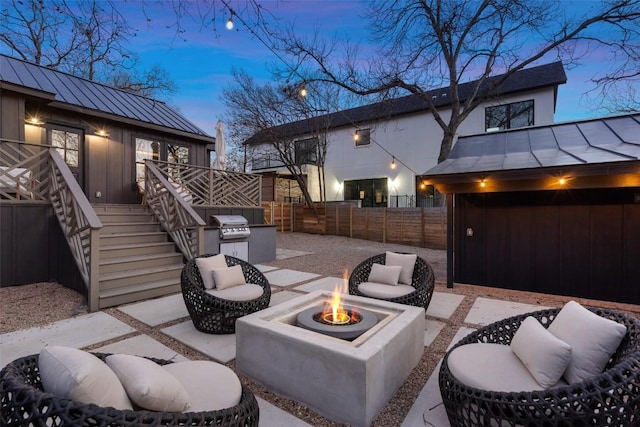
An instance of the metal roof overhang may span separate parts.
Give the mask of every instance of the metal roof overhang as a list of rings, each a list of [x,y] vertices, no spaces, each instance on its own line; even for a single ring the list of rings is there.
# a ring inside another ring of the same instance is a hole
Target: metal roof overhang
[[[570,189],[640,187],[640,160],[610,163],[594,164],[580,164],[557,167],[547,167],[531,169],[503,170],[433,175],[426,174],[421,176],[422,183],[435,186],[440,193],[469,193],[492,192],[527,191]]]
[[[420,176],[421,182],[427,185],[433,185],[442,193],[466,193],[601,188],[640,187],[640,113],[528,128],[460,137],[448,159],[432,168]]]
[[[94,117],[111,120],[119,123],[123,123],[138,127],[155,130],[160,132],[172,134],[178,136],[195,140],[208,144],[215,144],[215,138],[196,134],[158,125],[121,116],[81,107],[64,103],[57,101],[53,101],[48,104],[49,106],[60,109],[88,115]]]

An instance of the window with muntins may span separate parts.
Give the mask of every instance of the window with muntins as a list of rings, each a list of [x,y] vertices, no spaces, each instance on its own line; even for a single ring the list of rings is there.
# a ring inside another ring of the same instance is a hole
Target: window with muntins
[[[51,139],[52,144],[67,164],[71,167],[79,167],[80,134],[64,130],[53,129],[51,132]]]
[[[309,138],[307,139],[299,140],[295,142],[295,156],[296,164],[317,164],[317,152],[318,138]]]
[[[534,125],[534,100],[528,100],[492,107],[485,108],[485,131],[492,131],[525,127]]]
[[[165,160],[170,163],[174,163],[178,165],[184,165],[189,164],[189,147],[173,144],[169,144],[144,138],[135,138],[135,145],[136,181],[144,180],[144,174],[145,166],[144,161],[148,159],[153,160]],[[179,180],[180,176],[180,167],[169,168],[169,174],[175,179]]]
[[[371,141],[370,136],[370,129],[357,129],[354,135],[355,145],[356,146],[365,146],[370,145]]]

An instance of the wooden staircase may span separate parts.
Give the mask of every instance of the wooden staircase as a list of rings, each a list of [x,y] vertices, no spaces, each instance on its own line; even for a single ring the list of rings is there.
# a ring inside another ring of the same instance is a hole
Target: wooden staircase
[[[99,251],[99,309],[180,292],[180,275],[184,264],[183,257],[148,207],[143,205],[92,204],[93,208],[103,224],[100,234]]]

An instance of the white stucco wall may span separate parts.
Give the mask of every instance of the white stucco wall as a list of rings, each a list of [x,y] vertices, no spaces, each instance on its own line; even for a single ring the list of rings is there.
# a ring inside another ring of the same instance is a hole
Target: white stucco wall
[[[328,145],[325,169],[326,197],[328,201],[344,201],[344,181],[364,179],[388,178],[388,196],[415,195],[415,176],[420,175],[437,164],[443,133],[431,114],[425,113],[396,117],[384,123],[359,123],[358,128],[371,130],[371,144],[364,146],[356,146],[354,140],[355,125],[332,130],[328,136]],[[534,126],[553,124],[554,108],[554,90],[550,88],[534,91],[530,91],[483,104],[474,110],[458,129],[458,136],[475,134],[485,132],[485,108],[487,107],[534,99]],[[309,190],[314,200],[320,200],[316,168],[308,168],[308,180]],[[442,109],[441,113],[446,121],[450,113]],[[392,155],[396,160],[396,168],[391,170]]]

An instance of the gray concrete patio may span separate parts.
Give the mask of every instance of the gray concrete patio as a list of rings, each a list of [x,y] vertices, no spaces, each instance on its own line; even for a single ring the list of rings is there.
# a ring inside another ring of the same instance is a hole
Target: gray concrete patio
[[[43,346],[55,344],[113,353],[125,353],[177,360],[186,360],[185,356],[167,346],[135,327],[104,312],[99,312],[79,316],[40,327],[0,335],[0,365],[4,365],[17,357],[38,353]],[[211,335],[196,331],[189,317],[180,293],[165,297],[119,307],[117,310],[204,355],[212,360],[225,364],[235,359],[236,353],[236,335]],[[324,277],[316,274],[264,265],[257,265],[272,284],[271,307],[316,290],[332,291],[342,279],[337,277]],[[473,330],[472,326],[481,326],[503,318],[544,308],[543,306],[495,299],[478,297],[470,307],[463,323],[470,325],[458,328],[452,340],[451,345]],[[437,380],[438,368],[435,368],[401,425],[406,426],[426,425],[449,426],[441,400]],[[447,322],[467,296],[436,291],[426,313],[426,327],[424,333],[425,352],[447,326]],[[260,426],[304,426],[309,424],[263,399],[258,397],[260,408]],[[279,257],[300,255],[292,251],[279,251]]]

